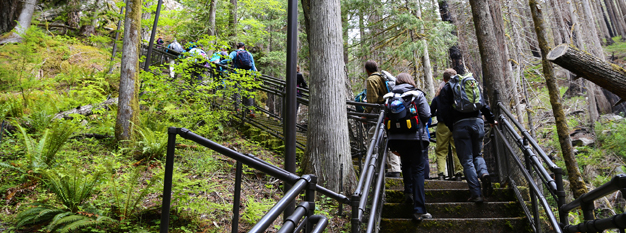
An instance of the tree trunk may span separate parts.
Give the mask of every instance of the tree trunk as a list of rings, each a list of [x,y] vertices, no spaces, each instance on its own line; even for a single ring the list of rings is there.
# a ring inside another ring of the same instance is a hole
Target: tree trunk
[[[557,132],[563,156],[566,166],[570,183],[570,187],[573,193],[575,198],[577,198],[588,191],[580,173],[577,162],[574,156],[569,130],[560,97],[560,93],[556,81],[552,65],[548,62],[547,55],[549,50],[543,16],[536,0],[529,0],[529,4],[531,11],[533,22],[534,20],[535,29],[541,52],[542,60],[542,64],[544,76],[548,90],[557,128]]]
[[[495,109],[496,105],[495,90],[500,90],[503,102],[506,103],[510,100],[510,94],[502,90],[507,90],[503,78],[505,77],[502,68],[502,60],[499,49],[492,45],[497,45],[496,36],[494,32],[494,24],[491,17],[488,3],[483,0],[470,0],[474,24],[480,52],[482,64],[484,86],[492,108]]]
[[[68,10],[67,15],[68,13],[67,24],[72,28],[78,28],[80,24],[80,1],[78,0],[70,0],[68,3]]]
[[[616,36],[617,34],[613,25],[610,21],[608,15],[607,17],[608,13],[605,10],[603,5],[601,1],[595,1],[597,7],[602,16],[602,20],[603,19],[608,31],[611,38]]]
[[[521,110],[519,107],[520,105],[518,97],[518,91],[512,73],[512,69],[511,64],[509,61],[509,53],[505,38],[505,31],[504,22],[502,16],[501,5],[499,0],[489,0],[489,6],[494,26],[494,32],[496,36],[496,39],[502,66],[500,67],[504,76],[500,78],[503,84],[502,86],[508,89],[498,89],[502,92],[509,93],[501,96],[505,97],[508,96],[507,100],[513,100],[513,103],[508,103],[509,106],[514,105],[513,108],[518,118],[519,122],[523,123],[524,119],[523,120]],[[504,85],[504,83],[512,83],[512,85]],[[510,89],[506,87],[511,87]]]
[[[427,98],[429,102],[434,98],[435,93],[435,89],[433,79],[432,67],[430,62],[430,58],[428,48],[428,42],[425,38],[420,41],[424,44],[424,49],[422,59],[422,66],[424,74],[423,79],[424,77],[424,89]],[[422,20],[422,11],[421,0],[416,0],[415,15],[418,19]],[[424,33],[424,29],[422,28],[420,33]]]
[[[616,65],[605,62],[598,58],[570,46],[565,43],[554,48],[548,55],[547,59],[552,62],[559,65],[584,78],[589,80],[598,85],[616,94],[622,99],[626,99],[626,70]]]
[[[22,7],[22,1],[18,0],[4,0],[0,2],[0,34],[4,34],[4,33],[8,32],[15,27],[16,23],[15,21],[18,19],[18,13]]]
[[[602,38],[606,39],[606,43],[601,44],[612,45],[614,42],[611,37],[611,34],[608,29],[607,24],[604,20],[604,15],[601,11],[601,9],[598,4],[598,1],[591,1],[590,3],[594,14],[593,15],[594,20],[597,24],[601,32],[602,36],[603,37],[599,38],[602,43]]]
[[[451,66],[457,73],[462,75],[465,74],[465,69],[464,65],[462,52],[457,44],[449,48],[449,55],[451,63]],[[449,6],[446,0],[439,1],[439,9],[442,21],[449,22],[450,24],[454,24],[454,18],[452,14],[449,10]],[[451,33],[456,36],[457,34],[456,28]]]
[[[122,55],[119,94],[119,99],[117,116],[115,130],[115,135],[118,142],[132,139],[133,132],[132,129],[139,125],[139,87],[140,83],[139,76],[139,53],[141,26],[141,20],[142,0],[127,0],[124,28],[124,35]]]
[[[217,0],[210,0],[209,19],[209,26],[208,35],[211,36],[215,36],[216,34],[216,22],[215,24],[216,16]]]
[[[23,39],[22,37],[26,32],[30,26],[35,6],[38,0],[25,0],[22,10],[18,18],[18,22],[15,28],[15,32],[10,35],[1,41],[0,40],[0,45],[7,43],[20,43]]]
[[[567,31],[564,25],[563,18],[560,5],[558,1],[559,0],[549,0],[549,3],[554,13],[554,18],[555,18],[554,22],[556,22],[556,29],[553,28],[553,34],[555,34],[555,41],[557,41],[558,42],[554,44],[558,44],[565,43],[567,40]]]
[[[141,28],[141,40],[149,41],[150,40],[151,32],[151,28],[150,26],[146,26]],[[152,15],[152,12],[148,11],[141,13],[141,19],[144,20],[148,20],[152,22],[154,21],[150,20]],[[153,1],[155,0],[142,0],[142,4],[145,4],[145,7],[149,9],[153,4]]]
[[[612,0],[604,0],[611,22],[614,26],[617,33],[617,34],[622,36],[622,38],[626,38],[626,31],[623,18],[616,13],[616,9],[614,4]]]
[[[532,54],[536,57],[541,57],[541,55],[538,46],[538,42],[533,38],[536,38],[535,30],[522,30],[524,31],[526,35],[525,34],[526,41],[530,48]],[[523,6],[520,10],[520,14],[523,14],[525,17],[522,18],[523,26],[523,28],[527,28],[526,24],[528,23],[531,26],[528,28],[532,28],[533,23],[532,22],[532,16],[527,7]]]
[[[237,13],[237,0],[230,0],[231,5],[230,6],[229,25],[229,27],[231,31],[231,37],[235,37],[237,33],[236,26],[237,28],[237,22],[238,18]]]
[[[348,193],[356,187],[356,176],[352,164],[346,114],[346,99],[344,85],[337,85],[337,80],[346,80],[346,75],[344,71],[342,33],[340,13],[340,0],[316,0],[310,2],[306,8],[310,9],[310,27],[308,36],[310,48],[311,69],[310,90],[309,123],[305,156],[303,162],[304,174],[315,174],[318,178],[318,183],[331,190],[338,192],[342,182],[347,190],[341,190]],[[340,177],[340,167],[343,163],[344,170],[344,177]]]

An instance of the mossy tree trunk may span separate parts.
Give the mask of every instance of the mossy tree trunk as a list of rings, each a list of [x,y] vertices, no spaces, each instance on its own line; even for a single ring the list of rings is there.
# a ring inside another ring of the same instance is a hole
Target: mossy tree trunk
[[[17,25],[15,27],[15,32],[10,35],[1,41],[0,40],[0,44],[11,43],[19,43],[23,40],[22,35],[24,35],[30,26],[35,6],[38,0],[25,0],[20,14],[17,21]]]
[[[550,97],[550,101],[555,119],[559,141],[561,147],[563,159],[564,159],[570,183],[570,187],[573,193],[575,198],[577,198],[588,191],[580,172],[577,162],[574,155],[568,127],[560,97],[560,93],[556,81],[552,64],[546,59],[549,49],[545,26],[542,13],[536,0],[529,0],[529,4],[540,50],[541,51],[543,71]]]
[[[340,11],[340,0],[314,0],[303,6],[304,10],[311,10],[304,14],[310,16],[307,29],[311,64],[310,71],[310,92],[309,119],[306,151],[302,163],[304,174],[317,174],[319,184],[334,191],[351,192],[356,186],[356,176],[352,164],[348,128],[346,104],[346,93],[345,86],[337,83],[346,80],[346,74],[344,70],[342,30]],[[343,177],[340,175],[340,168],[343,163]],[[338,190],[342,183],[345,190]]]
[[[237,0],[230,0],[230,6],[229,23],[229,27],[231,31],[231,37],[235,37],[237,33],[236,34],[237,22],[238,18],[237,17]],[[232,41],[235,43],[237,42]]]
[[[10,31],[16,25],[16,21],[18,18],[20,11],[22,7],[21,1],[17,0],[4,0],[0,2],[0,35]]]
[[[127,0],[124,30],[124,36],[122,53],[121,68],[118,109],[115,130],[115,134],[117,141],[128,140],[132,139],[133,131],[133,127],[139,126],[139,88],[140,84],[139,71],[139,51],[141,32],[141,22],[142,0]]]

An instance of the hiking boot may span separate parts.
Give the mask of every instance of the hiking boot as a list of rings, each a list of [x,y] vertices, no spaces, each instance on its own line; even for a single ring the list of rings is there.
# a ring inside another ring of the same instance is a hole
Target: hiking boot
[[[399,178],[400,176],[400,172],[387,172],[385,176],[386,177]]]
[[[438,180],[444,180],[445,177],[443,173],[439,173],[438,176]]]
[[[462,174],[460,173],[456,173],[455,176],[454,180],[457,181],[462,181]]]
[[[469,202],[473,202],[479,204],[483,203],[484,199],[480,196],[474,196],[470,197],[467,201]]]
[[[490,178],[488,174],[484,175],[483,175],[481,179],[482,185],[482,191],[484,196],[487,197],[491,196],[491,195],[493,192],[493,188],[491,184]]]
[[[412,216],[414,221],[420,222],[424,219],[431,219],[432,217],[433,216],[429,213],[423,213],[425,214],[418,213],[414,213]]]

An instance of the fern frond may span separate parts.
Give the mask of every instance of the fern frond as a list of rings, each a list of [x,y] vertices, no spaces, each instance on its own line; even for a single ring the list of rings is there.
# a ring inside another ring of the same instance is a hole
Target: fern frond
[[[70,213],[70,214],[64,217],[57,220],[54,225],[52,224],[51,223],[48,227],[48,230],[53,231],[58,227],[60,226],[61,229],[65,227],[67,225],[84,219],[88,219],[87,217],[80,215]]]
[[[47,228],[50,231],[54,230],[59,224],[59,221],[64,218],[70,215],[72,215],[72,212],[67,211],[56,215],[54,217],[48,225]]]
[[[26,170],[24,170],[18,167],[2,162],[0,162],[0,167],[1,167],[14,170],[18,171],[22,173],[27,173]]]
[[[72,223],[58,229],[60,233],[68,232],[72,232],[81,228],[93,225],[96,225],[98,222],[90,218],[83,218],[83,219],[73,222]]]

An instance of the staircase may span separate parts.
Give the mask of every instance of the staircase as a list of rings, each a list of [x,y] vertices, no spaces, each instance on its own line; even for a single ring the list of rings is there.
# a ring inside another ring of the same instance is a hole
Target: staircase
[[[516,199],[513,190],[500,188],[495,183],[494,193],[481,204],[466,201],[470,195],[466,181],[449,181],[429,180],[425,181],[426,210],[433,215],[433,219],[425,219],[419,223],[412,220],[412,205],[401,204],[404,198],[402,178],[386,178],[386,201],[383,207],[380,232],[461,232],[466,233],[481,232],[530,232],[530,226],[522,208]]]

